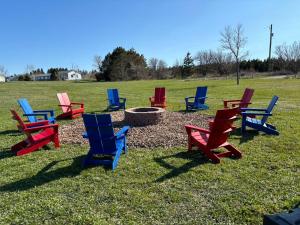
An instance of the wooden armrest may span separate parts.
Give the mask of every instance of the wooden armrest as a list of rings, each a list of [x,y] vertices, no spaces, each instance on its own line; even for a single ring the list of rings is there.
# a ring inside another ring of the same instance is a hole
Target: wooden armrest
[[[28,123],[26,123],[25,126],[29,128],[32,127],[40,126],[44,125],[48,125],[49,123],[49,121],[47,120],[41,120],[43,121]]]
[[[71,108],[73,106],[69,105],[57,105],[60,106],[67,107]]]
[[[58,128],[58,124],[48,124],[50,125],[41,126],[30,128],[26,128],[25,127],[24,132],[30,131],[28,132],[31,132],[43,129],[50,128]]]
[[[124,137],[127,133],[130,127],[129,126],[125,126],[115,134],[115,137],[118,139]]]
[[[189,130],[196,130],[202,133],[207,133],[208,134],[211,132],[209,130],[195,126],[191,125],[185,125],[185,128]]]

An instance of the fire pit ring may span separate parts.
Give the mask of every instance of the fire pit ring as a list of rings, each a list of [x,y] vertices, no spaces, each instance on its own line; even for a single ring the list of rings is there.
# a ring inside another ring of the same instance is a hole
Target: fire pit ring
[[[125,122],[133,126],[144,126],[157,124],[162,121],[165,117],[166,113],[165,109],[160,108],[156,107],[137,107],[135,108],[126,109],[125,112]]]

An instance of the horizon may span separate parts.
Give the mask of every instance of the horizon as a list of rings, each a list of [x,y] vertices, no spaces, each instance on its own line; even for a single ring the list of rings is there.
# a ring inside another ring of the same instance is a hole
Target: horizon
[[[232,1],[199,1],[193,0],[187,1],[179,0],[162,2],[157,0],[136,2],[132,0],[124,2],[120,1],[108,2],[92,0],[86,2],[66,0],[62,1],[56,0],[49,2],[41,2],[37,0],[31,0],[24,2],[6,0],[1,3],[2,12],[0,16],[0,24],[4,35],[0,35],[0,65],[4,66],[9,75],[24,73],[26,65],[34,65],[35,69],[43,67],[44,71],[52,67],[61,67],[71,69],[76,66],[81,70],[92,71],[94,55],[99,55],[103,58],[116,47],[120,46],[126,49],[134,48],[138,53],[143,54],[146,60],[153,57],[164,60],[171,67],[177,60],[182,61],[188,51],[193,55],[202,50],[216,50],[220,48],[220,34],[227,25],[234,26],[241,23],[244,29],[244,33],[248,40],[245,49],[249,51],[248,59],[264,59],[268,58],[269,42],[269,27],[272,23],[274,34],[272,52],[273,57],[275,46],[285,43],[289,44],[300,40],[300,30],[295,28],[297,24],[297,13],[300,3],[295,0],[291,0],[284,3],[278,0],[274,1],[260,1],[256,0],[239,2]]]

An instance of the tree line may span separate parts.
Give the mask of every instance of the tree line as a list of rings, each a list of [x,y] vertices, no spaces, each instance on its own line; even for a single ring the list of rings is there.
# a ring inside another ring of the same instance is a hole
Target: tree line
[[[236,73],[237,84],[239,84],[240,75],[240,71],[255,73],[264,72],[278,72],[286,74],[297,74],[300,70],[300,41],[292,43],[291,46],[285,43],[275,47],[274,57],[270,59],[247,59],[248,52],[245,48],[247,43],[247,37],[245,37],[243,28],[240,24],[235,27],[227,26],[220,34],[220,47],[215,50],[210,49],[197,52],[194,56],[188,51],[181,63],[177,59],[174,65],[168,66],[164,60],[153,57],[147,60],[143,54],[139,53],[133,48],[127,50],[122,47],[117,47],[110,52],[103,58],[97,54],[94,58],[94,70],[90,71],[79,71],[85,77],[90,79],[94,77],[98,81],[114,81],[129,80],[152,79],[186,78],[191,76],[196,77],[204,77],[209,75],[226,76]],[[42,68],[35,69],[31,64],[26,66],[25,73],[19,76],[19,80],[31,80],[30,75],[35,74],[44,73]],[[68,70],[65,68],[49,68],[46,72],[51,74],[51,80],[58,80],[58,71]],[[7,73],[4,67],[0,67],[0,71]]]

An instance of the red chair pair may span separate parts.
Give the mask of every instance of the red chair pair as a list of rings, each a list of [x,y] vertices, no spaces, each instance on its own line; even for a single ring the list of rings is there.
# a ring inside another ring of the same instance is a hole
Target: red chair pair
[[[18,156],[30,153],[39,149],[46,145],[50,142],[53,142],[56,148],[60,147],[59,146],[58,128],[58,124],[49,124],[49,121],[46,120],[32,123],[24,123],[21,118],[17,113],[16,111],[11,109],[12,117],[14,119],[18,121],[18,129],[28,137],[24,140],[18,143],[11,147],[11,151],[16,151],[16,155]]]

